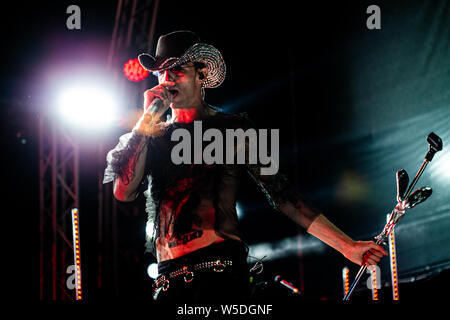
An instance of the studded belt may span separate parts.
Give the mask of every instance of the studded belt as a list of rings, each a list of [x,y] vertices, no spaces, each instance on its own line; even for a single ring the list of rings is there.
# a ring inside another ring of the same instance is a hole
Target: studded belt
[[[155,282],[153,285],[153,290],[155,291],[161,287],[163,291],[167,291],[170,284],[170,280],[178,277],[183,276],[185,282],[187,283],[191,282],[194,278],[194,271],[197,271],[207,269],[211,269],[215,272],[223,272],[227,266],[232,266],[232,260],[223,260],[219,259],[213,261],[203,262],[196,264],[192,266],[184,266],[181,268],[169,273],[161,275]]]

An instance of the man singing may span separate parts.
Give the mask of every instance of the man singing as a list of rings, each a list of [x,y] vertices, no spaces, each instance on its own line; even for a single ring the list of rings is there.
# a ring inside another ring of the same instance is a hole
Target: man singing
[[[217,301],[229,298],[247,298],[249,294],[249,271],[247,265],[248,250],[239,233],[236,209],[236,199],[240,177],[246,172],[250,174],[265,194],[273,207],[285,214],[311,234],[337,250],[357,265],[375,265],[387,251],[372,241],[354,241],[334,225],[295,190],[281,173],[266,175],[261,174],[261,165],[252,163],[239,164],[221,163],[190,163],[174,164],[171,158],[171,151],[177,142],[171,135],[178,129],[184,129],[193,134],[195,121],[201,121],[203,129],[214,128],[223,132],[227,129],[248,129],[254,127],[245,114],[225,114],[204,102],[204,88],[217,88],[224,80],[226,72],[225,64],[221,53],[212,46],[201,42],[197,35],[189,31],[177,31],[159,37],[155,56],[141,54],[138,59],[143,67],[158,76],[158,85],[144,93],[144,112],[131,132],[122,136],[117,146],[108,153],[104,182],[114,182],[114,197],[121,201],[134,201],[141,191],[146,197],[147,227],[154,231],[152,235],[147,237],[147,249],[157,257],[159,275],[154,284],[154,299],[158,301]],[[171,116],[163,120],[163,115],[171,108]]]

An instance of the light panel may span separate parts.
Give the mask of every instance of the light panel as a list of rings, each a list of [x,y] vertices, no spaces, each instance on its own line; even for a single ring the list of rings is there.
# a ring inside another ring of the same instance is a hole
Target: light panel
[[[349,290],[349,269],[348,267],[344,267],[342,270],[343,286],[343,295],[346,296]]]
[[[396,254],[395,241],[395,232],[393,228],[389,236],[389,248],[390,260],[391,276],[392,290],[393,300],[399,300],[398,279],[397,258]],[[389,218],[389,214],[387,218],[388,220]]]
[[[79,221],[79,214],[78,209],[75,208],[71,210],[72,216],[73,238],[74,263],[75,261],[75,280],[76,300],[82,300],[82,288],[81,269],[80,244]]]

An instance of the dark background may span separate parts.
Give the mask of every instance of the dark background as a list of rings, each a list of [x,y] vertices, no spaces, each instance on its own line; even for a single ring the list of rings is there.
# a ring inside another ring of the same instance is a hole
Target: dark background
[[[312,200],[321,208],[327,217],[354,239],[371,239],[380,232],[385,223],[385,217],[395,204],[395,171],[404,167],[412,180],[428,148],[426,137],[432,130],[444,140],[444,147],[427,169],[416,187],[431,186],[434,193],[428,201],[408,213],[397,229],[397,247],[400,279],[433,275],[447,268],[450,260],[450,156],[446,147],[450,138],[450,6],[448,1],[378,1],[297,3],[288,1],[250,2],[182,1],[178,2],[160,1],[155,28],[155,44],[158,36],[175,30],[188,29],[197,32],[204,42],[212,44],[221,51],[227,64],[227,78],[221,87],[206,91],[206,101],[229,112],[247,111],[259,128],[280,128],[281,170]],[[18,215],[29,221],[37,218],[38,190],[37,115],[51,109],[52,100],[60,82],[83,73],[106,75],[106,59],[114,25],[116,2],[62,1],[53,3],[15,5],[5,13],[2,25],[4,59],[1,80],[2,143],[5,178],[9,186],[8,202],[19,205]],[[145,214],[119,216],[117,240],[119,265],[117,273],[105,270],[110,278],[103,290],[96,289],[94,269],[98,249],[95,245],[96,229],[98,156],[94,145],[101,140],[109,150],[125,130],[122,126],[102,132],[77,132],[81,147],[80,174],[80,209],[82,213],[83,261],[87,297],[93,300],[107,297],[148,297],[150,282],[145,270],[154,257],[144,254]],[[311,300],[340,299],[342,288],[341,269],[348,265],[352,279],[359,268],[332,249],[321,245],[304,249],[301,259],[294,253],[278,259],[267,258],[261,279],[269,281],[278,273],[303,290],[304,297]],[[314,239],[280,213],[272,209],[253,181],[247,177],[243,180],[239,202],[244,213],[241,219],[241,230],[248,245],[278,241],[302,235],[302,243],[314,243]],[[72,4],[80,5],[82,15],[81,30],[67,30],[65,9]],[[366,7],[376,3],[381,9],[381,30],[368,30]],[[140,109],[142,98],[134,93],[142,84],[131,84],[123,112]],[[424,294],[419,281],[405,285],[404,295]],[[385,258],[380,264],[383,283],[390,282],[389,260]],[[146,86],[153,87],[156,79],[147,79]],[[131,50],[129,58],[135,58],[140,52]],[[384,299],[391,299],[387,288]],[[431,288],[439,290],[440,284]]]

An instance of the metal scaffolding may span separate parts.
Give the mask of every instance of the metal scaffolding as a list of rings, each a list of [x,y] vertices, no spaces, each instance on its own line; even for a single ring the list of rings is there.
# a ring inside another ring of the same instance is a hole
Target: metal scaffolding
[[[72,253],[73,248],[70,237],[71,231],[71,208],[78,207],[79,197],[79,150],[77,142],[70,136],[64,128],[60,126],[45,115],[40,115],[39,124],[39,200],[40,222],[40,300],[47,299],[68,299],[73,300],[72,294],[66,286],[66,269],[73,264]]]
[[[40,300],[74,300],[76,292],[67,286],[68,268],[74,264],[73,257],[73,246],[71,240],[71,209],[79,207],[79,147],[77,141],[70,134],[67,129],[61,126],[45,114],[41,114],[39,125],[39,200],[40,222],[39,226],[40,238]],[[122,91],[130,89],[128,81],[122,74],[123,61],[136,52],[149,52],[153,45],[153,37],[159,0],[118,0],[113,32],[107,59],[107,69]],[[113,198],[111,184],[103,185],[103,169],[98,174],[98,234],[97,289],[103,289],[105,280],[103,269],[107,264],[113,267],[113,285],[117,294],[117,280],[118,276],[117,257],[118,253],[117,244],[117,219],[118,211],[125,209],[117,205]],[[106,152],[101,141],[98,146],[99,168],[104,168]],[[144,89],[147,84],[143,81],[140,89]],[[133,90],[139,89],[135,85]],[[84,212],[81,207],[80,214]],[[96,272],[92,268],[90,272]]]

